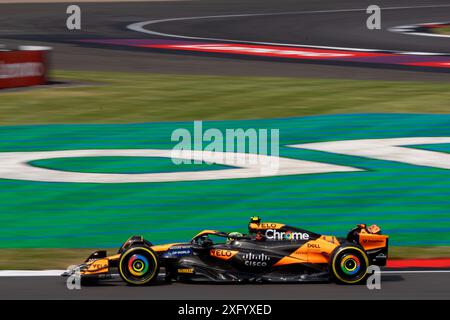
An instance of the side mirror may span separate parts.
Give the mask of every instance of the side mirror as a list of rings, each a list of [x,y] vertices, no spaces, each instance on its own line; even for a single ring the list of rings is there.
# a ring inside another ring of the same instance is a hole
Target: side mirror
[[[103,258],[105,258],[107,255],[107,251],[105,250],[100,250],[92,253],[84,262],[88,262],[92,260],[97,260]]]

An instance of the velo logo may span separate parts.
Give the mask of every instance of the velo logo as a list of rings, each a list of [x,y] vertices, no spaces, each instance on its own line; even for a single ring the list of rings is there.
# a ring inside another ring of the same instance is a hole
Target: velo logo
[[[239,252],[237,251],[231,250],[215,249],[211,249],[210,251],[210,255],[217,258],[224,260],[227,260],[231,258],[237,254]]]

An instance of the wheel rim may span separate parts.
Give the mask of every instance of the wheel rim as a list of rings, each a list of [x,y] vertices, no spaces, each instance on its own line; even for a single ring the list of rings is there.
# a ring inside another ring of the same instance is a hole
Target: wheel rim
[[[144,284],[154,279],[157,272],[158,266],[158,262],[156,257],[154,253],[150,250],[146,248],[139,247],[139,248],[132,249],[124,253],[120,260],[119,267],[120,274],[124,280],[132,284]]]
[[[360,249],[355,247],[349,248],[344,248],[339,252],[337,252],[333,260],[332,266],[334,275],[342,282],[351,284],[356,283],[362,280],[365,276],[367,272],[367,267],[369,266],[369,262],[365,252]]]
[[[350,275],[354,275],[358,273],[361,267],[361,263],[359,258],[357,256],[353,255],[346,255],[341,261],[340,265],[341,269],[345,274]]]
[[[148,271],[149,267],[149,263],[147,258],[142,255],[138,254],[133,254],[135,255],[132,255],[128,262],[128,271],[133,275],[137,277],[141,277],[142,276]]]

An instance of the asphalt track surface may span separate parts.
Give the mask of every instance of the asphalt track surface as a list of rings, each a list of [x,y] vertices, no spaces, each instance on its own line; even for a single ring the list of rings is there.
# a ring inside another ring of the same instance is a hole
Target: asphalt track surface
[[[365,285],[353,286],[338,285],[333,283],[319,284],[242,284],[237,285],[223,284],[218,285],[208,284],[166,283],[162,281],[153,286],[135,287],[125,285],[118,277],[104,281],[96,285],[82,286],[80,290],[69,290],[66,286],[66,279],[61,277],[0,277],[0,300],[34,299],[47,300],[89,300],[93,299],[168,300],[297,300],[378,300],[417,300],[433,300],[450,299],[450,273],[397,273],[382,275],[381,290],[369,290]]]
[[[66,29],[66,4],[0,4],[0,43],[8,45],[29,44],[52,45],[55,49],[53,63],[57,69],[86,70],[135,71],[158,73],[306,77],[406,80],[425,80],[450,81],[450,74],[441,70],[402,68],[384,68],[363,66],[270,60],[266,59],[186,52],[182,53],[127,47],[76,43],[80,39],[160,39],[165,37],[137,32],[127,29],[128,25],[144,21],[191,17],[232,15],[228,17],[179,20],[162,22],[149,26],[154,32],[199,37],[229,39],[233,40],[376,49],[450,53],[450,42],[445,38],[412,36],[388,31],[390,27],[409,24],[446,21],[450,13],[450,3],[446,0],[419,1],[415,0],[376,1],[379,6],[387,9],[382,11],[382,30],[367,30],[366,25],[367,16],[365,9],[373,2],[362,0],[326,1],[267,0],[263,1],[249,0],[202,0],[194,1],[115,3],[82,3],[82,31],[70,31]],[[253,17],[247,14],[260,14]]]
[[[374,1],[356,0],[326,1],[312,0],[307,1],[289,0],[230,0],[220,1],[208,0],[204,1],[115,3],[82,3],[82,31],[68,31],[65,26],[67,4],[0,4],[0,43],[11,46],[27,44],[49,45],[55,48],[53,62],[55,68],[73,70],[97,70],[189,74],[269,76],[409,80],[450,81],[450,74],[428,70],[384,68],[361,66],[290,62],[189,53],[170,53],[158,51],[77,43],[77,39],[101,39],[110,38],[133,39],[160,39],[161,36],[140,33],[127,29],[129,24],[146,21],[187,17],[246,14],[264,14],[268,15],[170,21],[152,25],[151,29],[157,32],[198,37],[230,39],[236,40],[391,50],[437,52],[450,53],[450,42],[445,38],[419,37],[386,31],[389,27],[420,23],[447,21],[450,14],[449,0],[415,1],[376,1],[380,7],[406,7],[382,11],[382,30],[372,32],[365,27],[367,16],[364,9]],[[342,286],[334,284],[207,285],[201,284],[161,283],[155,286],[137,288],[124,285],[119,279],[108,280],[100,285],[85,286],[80,290],[67,290],[64,279],[56,277],[0,277],[0,299],[222,299],[283,299],[450,299],[450,273],[400,273],[383,275],[382,290],[369,290],[364,286]],[[271,15],[285,12],[300,12],[296,14]]]

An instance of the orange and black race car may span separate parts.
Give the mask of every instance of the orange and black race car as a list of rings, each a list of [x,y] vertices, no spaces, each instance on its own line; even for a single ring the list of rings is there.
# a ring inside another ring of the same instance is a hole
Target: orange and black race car
[[[165,270],[165,280],[224,282],[297,282],[334,281],[347,284],[355,284],[363,282],[367,275],[367,270],[370,265],[384,266],[387,260],[388,250],[388,236],[381,234],[380,228],[375,225],[368,227],[362,224],[351,230],[345,238],[317,234],[306,230],[278,223],[264,222],[258,217],[252,217],[248,226],[249,234],[229,233],[211,230],[205,230],[196,235],[190,242],[161,245],[153,245],[141,236],[134,236],[127,240],[115,255],[107,256],[107,251],[97,251],[90,255],[84,263],[68,270],[63,276],[78,274],[83,278],[93,278],[97,279],[108,278],[116,269],[125,282],[135,285],[143,285],[155,283],[162,266]]]

